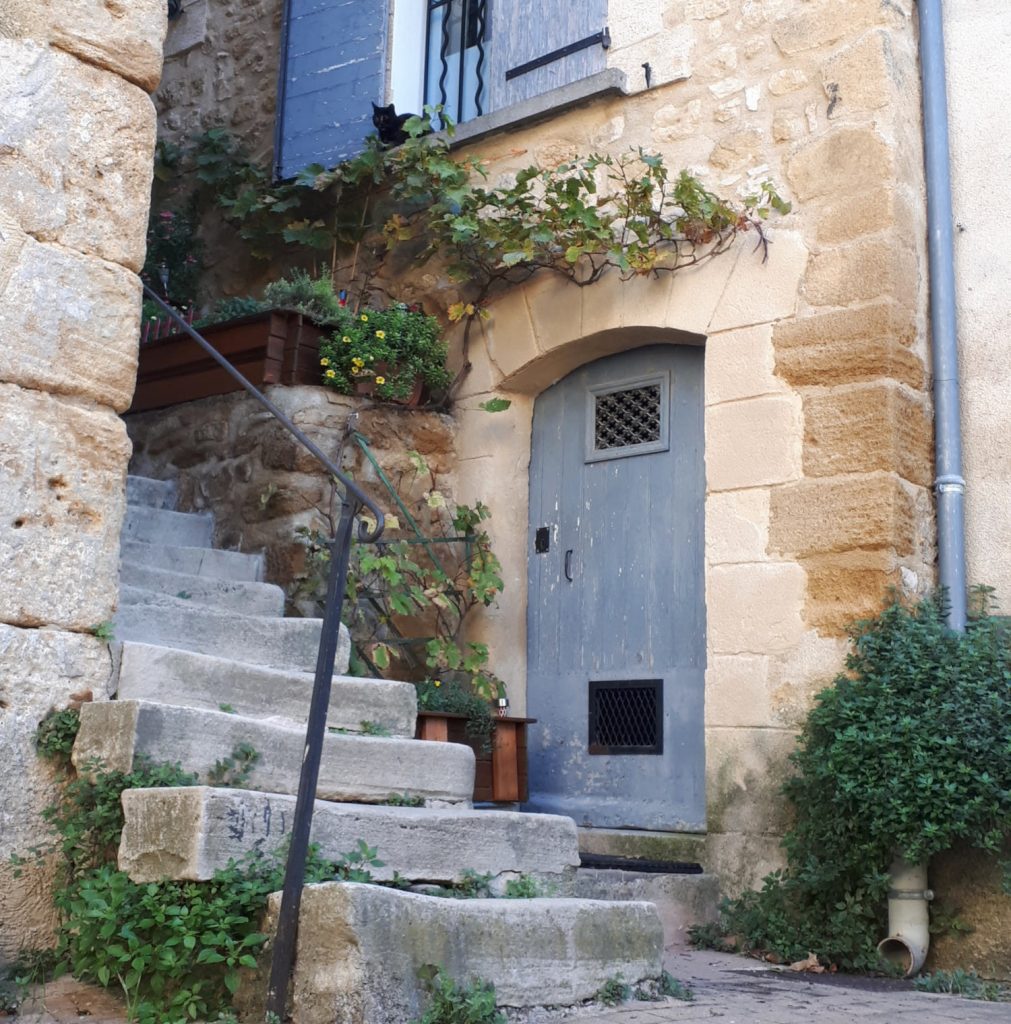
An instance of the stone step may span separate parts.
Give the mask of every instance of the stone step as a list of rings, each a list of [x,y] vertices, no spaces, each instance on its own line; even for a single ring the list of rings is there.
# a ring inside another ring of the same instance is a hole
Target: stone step
[[[128,505],[121,535],[123,540],[191,547],[211,547],[213,538],[213,520],[210,514],[187,513],[149,507]]]
[[[306,886],[302,896],[292,995],[293,1024],[331,1024],[335,1021],[354,1021],[358,1024],[406,1024],[421,1017],[428,1001],[419,973],[436,964],[461,984],[480,977],[494,984],[497,1005],[508,1008],[566,1007],[594,998],[606,981],[618,975],[630,986],[660,978],[662,970],[663,933],[656,910],[650,903],[615,903],[570,899],[492,899],[448,900],[371,885],[335,882]],[[236,1002],[240,1018],[263,1018],[262,1004],[269,954],[261,954],[260,969],[243,979]],[[281,894],[271,895],[264,932],[274,932]]]
[[[265,618],[194,606],[188,601],[154,595],[156,601],[145,604],[124,603],[117,611],[114,620],[115,639],[188,650],[234,660],[241,663],[298,672],[314,672],[321,632],[321,619]],[[334,671],[337,675],[346,672],[350,653],[350,643],[346,627],[342,625]],[[123,588],[126,598],[132,596],[127,588]]]
[[[140,476],[128,475],[126,482],[126,500],[129,505],[140,506],[161,509],[175,509],[177,496],[176,485],[174,481],[158,480]]]
[[[467,870],[499,877],[505,873],[534,875],[557,888],[569,880],[579,862],[574,822],[564,817],[501,811],[316,802],[312,836],[323,857],[334,859],[355,848],[360,839],[376,849],[384,866],[370,869],[376,880],[391,880],[395,873],[413,882],[453,883],[463,881]],[[138,883],[164,879],[205,880],[255,848],[267,853],[281,848],[290,833],[296,798],[248,790],[199,787],[125,790],[123,796],[125,824],[119,849],[119,867]]]
[[[137,562],[123,561],[120,567],[120,582],[124,589],[122,599],[124,603],[149,603],[144,594],[151,593],[189,600],[198,605],[206,605],[249,615],[281,617],[284,613],[285,597],[283,590],[275,585],[256,582],[221,580],[146,566]],[[130,588],[131,596],[129,602],[124,588]]]
[[[613,869],[594,869],[580,868],[576,873],[572,886],[565,892],[579,898],[616,901],[648,901],[656,906],[663,927],[665,948],[670,951],[685,950],[691,946],[689,930],[692,926],[717,921],[721,895],[718,876],[705,873],[679,874]]]
[[[177,546],[158,543],[144,543],[123,538],[121,545],[121,558],[140,565],[215,579],[256,582],[263,580],[264,564],[263,555],[198,547]]]
[[[224,704],[240,715],[252,718],[283,719],[302,724],[306,721],[313,682],[312,674],[261,668],[206,654],[128,641],[123,643],[118,674],[118,695],[120,699],[147,700],[217,711]],[[416,693],[413,684],[336,675],[333,679],[328,725],[360,732],[363,722],[373,723],[395,736],[414,737],[416,716]]]
[[[80,727],[73,751],[73,760],[79,771],[96,762],[113,771],[130,771],[138,754],[157,762],[177,763],[205,781],[217,762],[229,758],[240,744],[251,746],[259,756],[242,783],[249,788],[272,793],[294,794],[297,790],[305,742],[304,728],[222,712],[134,700],[88,703],[81,708]],[[404,793],[430,801],[464,803],[471,798],[474,776],[474,755],[470,748],[462,745],[360,735],[328,733],[324,740],[317,796],[324,800],[371,803],[387,800],[391,793]]]

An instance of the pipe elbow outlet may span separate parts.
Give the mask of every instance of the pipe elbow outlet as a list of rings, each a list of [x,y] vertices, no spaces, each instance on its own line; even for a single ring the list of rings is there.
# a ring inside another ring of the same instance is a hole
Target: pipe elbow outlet
[[[902,935],[891,935],[880,942],[877,948],[882,958],[903,970],[905,978],[912,977],[919,973],[925,962],[928,950],[927,945]]]

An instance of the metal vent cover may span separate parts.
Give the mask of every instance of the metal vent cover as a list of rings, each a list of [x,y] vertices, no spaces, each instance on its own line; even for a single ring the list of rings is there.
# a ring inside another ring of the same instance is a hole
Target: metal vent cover
[[[587,422],[587,446],[586,461],[591,462],[668,450],[669,373],[662,373],[639,379],[617,382],[590,389]]]
[[[592,755],[636,754],[663,754],[663,681],[659,679],[647,680],[589,681],[589,728],[588,753]]]

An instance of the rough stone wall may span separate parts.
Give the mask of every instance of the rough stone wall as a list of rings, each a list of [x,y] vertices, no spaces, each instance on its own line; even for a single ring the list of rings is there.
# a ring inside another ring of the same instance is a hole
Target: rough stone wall
[[[287,588],[304,568],[305,548],[295,533],[297,527],[322,528],[331,497],[330,484],[314,458],[253,400],[241,392],[130,416],[126,423],[134,448],[132,472],[179,482],[180,508],[193,511],[208,510],[215,514],[215,544],[227,548],[267,552],[267,579]],[[376,472],[356,445],[343,443],[351,416],[357,414],[354,428],[365,437],[382,470],[406,498],[415,500],[433,485],[429,477],[419,477],[407,453],[415,450],[425,459],[441,492],[452,498],[455,461],[455,425],[450,417],[435,413],[405,410],[335,393],[323,387],[297,386],[268,388],[268,396],[331,458],[342,452],[342,468],[363,484],[384,510],[398,514]]]
[[[147,93],[158,84],[165,21],[163,0],[6,0],[0,11],[0,334],[0,567],[0,758],[5,770],[0,816],[0,961],[24,946],[43,946],[51,937],[53,918],[46,891],[47,875],[34,869],[15,880],[8,857],[39,843],[43,832],[39,811],[51,799],[53,778],[34,753],[34,728],[51,708],[105,695],[111,667],[107,646],[89,631],[111,617],[117,599],[118,547],[129,445],[119,414],[129,405],[134,384],[140,303],[138,271],[143,259],[156,115]]]

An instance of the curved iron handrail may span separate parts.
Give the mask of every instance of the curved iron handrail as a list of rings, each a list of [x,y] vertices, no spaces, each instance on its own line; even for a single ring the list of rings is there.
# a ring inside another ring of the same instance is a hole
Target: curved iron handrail
[[[380,508],[351,480],[287,417],[175,310],[144,283],[144,294],[154,302],[195,342],[298,440],[344,488],[341,515],[335,535],[329,543],[331,559],[315,674],[306,730],[306,738],[276,933],[274,941],[266,1008],[282,1021],[294,957],[299,913],[312,819],[338,643],[342,607],[349,565],[353,522],[364,506],[374,515],[375,525],[371,530],[364,521],[359,520],[358,536],[361,542],[375,542],[383,532],[385,518]]]

